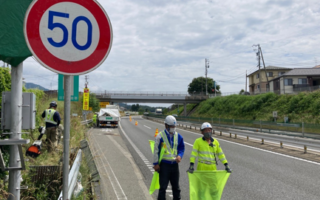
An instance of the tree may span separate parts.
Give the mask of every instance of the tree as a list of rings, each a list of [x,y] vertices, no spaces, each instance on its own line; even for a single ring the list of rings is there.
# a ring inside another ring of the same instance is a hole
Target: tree
[[[196,94],[206,94],[205,89],[206,91],[206,78],[204,77],[197,77],[199,78],[194,78],[190,84],[188,86],[188,93],[191,95],[195,93]],[[207,89],[208,94],[214,94],[215,92],[214,81],[213,79],[208,77],[207,80],[207,85],[208,91]],[[216,93],[221,93],[220,90],[220,85],[216,85]]]
[[[245,94],[243,93],[245,92],[244,89],[241,89],[240,93],[239,91],[239,95]]]
[[[131,107],[131,111],[139,111],[140,106],[138,105],[140,104],[133,104]]]

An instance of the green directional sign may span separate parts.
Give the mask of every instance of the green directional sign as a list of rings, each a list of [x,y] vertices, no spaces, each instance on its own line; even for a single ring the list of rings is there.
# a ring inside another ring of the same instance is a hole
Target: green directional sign
[[[71,101],[79,101],[79,76],[77,75],[78,76],[73,76],[73,78],[71,80],[71,90],[72,92],[71,97]],[[64,75],[59,74],[58,81],[58,101],[64,101]]]
[[[106,117],[107,121],[109,119],[111,119],[112,121],[113,117]]]

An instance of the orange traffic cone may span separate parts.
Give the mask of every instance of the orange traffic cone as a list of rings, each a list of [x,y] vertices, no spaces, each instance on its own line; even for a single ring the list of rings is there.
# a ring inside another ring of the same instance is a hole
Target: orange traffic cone
[[[136,120],[135,123],[136,127],[138,124],[138,122]]]
[[[155,133],[154,137],[157,137],[158,133],[159,135],[158,129],[157,127]]]

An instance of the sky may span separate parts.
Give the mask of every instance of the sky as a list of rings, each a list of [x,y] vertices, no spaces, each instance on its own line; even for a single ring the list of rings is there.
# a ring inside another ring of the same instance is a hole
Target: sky
[[[209,59],[208,77],[213,78],[221,87],[221,93],[227,93],[238,92],[245,87],[245,74],[257,70],[257,60],[253,45],[260,44],[266,65],[293,68],[309,68],[320,64],[320,5],[318,0],[232,0],[164,0],[160,1],[142,0],[99,0],[111,20],[113,31],[113,44],[109,55],[101,66],[88,74],[88,86],[93,92],[112,91],[131,91],[176,92],[187,93],[189,83],[196,77],[205,76],[205,58]],[[58,76],[40,65],[31,57],[24,61],[23,76],[26,82],[31,82],[50,89],[57,89],[58,81]],[[85,75],[80,75],[80,91],[84,89]]]

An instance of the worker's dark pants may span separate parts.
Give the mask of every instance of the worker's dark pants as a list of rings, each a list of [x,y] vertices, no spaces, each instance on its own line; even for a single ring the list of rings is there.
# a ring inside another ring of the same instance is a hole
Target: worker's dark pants
[[[160,166],[160,171],[159,175],[160,181],[160,188],[158,196],[158,200],[165,200],[166,198],[166,190],[169,183],[169,181],[170,181],[172,188],[173,196],[173,200],[177,200],[181,199],[180,192],[181,191],[179,185],[179,167],[177,163],[173,164],[161,163]]]

